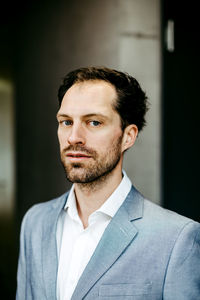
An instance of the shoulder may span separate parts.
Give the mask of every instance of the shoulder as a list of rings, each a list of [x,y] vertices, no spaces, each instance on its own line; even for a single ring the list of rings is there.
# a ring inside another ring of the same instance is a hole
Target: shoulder
[[[155,234],[159,233],[160,238],[160,242],[164,241],[166,237],[167,239],[175,242],[182,239],[191,240],[189,241],[195,240],[199,240],[200,236],[200,223],[197,222],[189,218],[155,204],[148,200],[144,198],[143,219],[143,226],[141,222],[142,227],[150,227],[150,231]]]
[[[146,228],[154,229],[156,228],[162,230],[168,231],[172,230],[180,230],[188,224],[194,224],[198,227],[200,224],[189,218],[167,209],[147,199],[133,186],[124,203],[129,215],[133,217],[132,219],[140,226]]]
[[[22,228],[27,226],[31,228],[33,228],[42,222],[43,222],[48,218],[50,214],[55,216],[60,213],[64,206],[69,192],[67,192],[62,195],[58,197],[51,200],[33,205],[26,213],[23,218],[22,223]]]
[[[181,215],[177,213],[164,208],[163,207],[152,202],[147,199],[138,191],[133,187],[126,200],[126,209],[128,210],[128,214],[132,216],[132,220],[134,220],[134,224],[142,235],[147,237],[151,237],[154,241],[158,241],[162,242],[166,245],[169,241],[173,244],[179,237],[183,236],[186,237],[188,233],[194,237],[195,233],[200,231],[200,224],[189,218]]]
[[[146,199],[144,199],[144,209],[143,214],[144,212],[144,218],[152,219],[150,220],[154,222],[153,223],[163,224],[167,223],[169,226],[171,223],[171,226],[179,226],[181,227],[188,223],[195,223],[200,224],[189,218],[179,214],[173,211],[169,210]]]

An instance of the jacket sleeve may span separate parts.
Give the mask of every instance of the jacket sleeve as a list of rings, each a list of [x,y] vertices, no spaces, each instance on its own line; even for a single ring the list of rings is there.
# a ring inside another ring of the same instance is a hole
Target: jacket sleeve
[[[180,234],[174,246],[169,262],[166,273],[164,288],[163,293],[163,300],[172,300],[176,299],[181,300],[195,300],[200,299],[200,224],[196,222],[190,222],[185,225]]]
[[[18,263],[17,278],[17,285],[16,300],[26,300],[26,287],[27,283],[26,264],[27,264],[26,257],[26,244],[25,231],[26,227],[27,217],[28,214],[26,214],[23,219],[21,227],[20,238],[20,246]]]

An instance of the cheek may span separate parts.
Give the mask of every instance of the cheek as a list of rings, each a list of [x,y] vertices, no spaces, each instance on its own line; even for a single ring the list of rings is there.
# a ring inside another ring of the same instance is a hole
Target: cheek
[[[61,147],[65,145],[67,141],[67,139],[65,135],[61,132],[62,131],[58,129],[57,133],[58,139],[60,146]]]
[[[122,133],[118,131],[116,131],[111,134],[103,135],[98,135],[92,139],[89,140],[94,142],[90,143],[91,147],[96,149],[98,152],[102,152],[105,153],[110,150],[111,150],[115,147],[117,143],[117,141],[121,140],[120,138],[122,135]],[[120,147],[120,144],[116,146],[118,147]]]

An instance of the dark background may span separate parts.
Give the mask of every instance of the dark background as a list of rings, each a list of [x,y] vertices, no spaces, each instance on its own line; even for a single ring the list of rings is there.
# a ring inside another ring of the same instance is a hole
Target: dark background
[[[55,113],[58,108],[57,99],[57,88],[61,82],[62,76],[72,69],[81,66],[83,61],[85,65],[92,64],[101,65],[102,60],[108,67],[117,64],[115,28],[111,21],[117,17],[112,9],[115,1],[96,1],[94,6],[91,1],[87,1],[88,5],[79,5],[80,1],[61,1],[48,1],[10,2],[4,3],[1,10],[0,27],[1,40],[0,55],[0,75],[14,82],[15,88],[16,162],[16,181],[17,192],[16,199],[15,218],[11,220],[1,217],[0,228],[0,255],[1,259],[0,272],[1,295],[2,299],[14,299],[15,295],[19,229],[22,217],[29,207],[35,203],[48,200],[59,195],[66,190],[69,186],[64,177],[59,158],[58,143],[56,137],[56,126]],[[196,2],[190,1],[187,5],[182,2],[178,4],[171,0],[162,1],[161,13],[162,33],[162,199],[163,206],[200,221],[199,211],[200,207],[198,191],[199,157],[198,145],[199,133],[199,52],[198,11]],[[166,50],[165,35],[166,24],[169,19],[175,20],[175,51],[171,53]]]
[[[196,1],[185,2],[187,1],[176,2],[171,0],[167,0],[162,2],[162,16],[163,48],[162,55],[163,73],[162,77],[163,129],[162,142],[163,140],[163,149],[162,153],[163,159],[162,167],[163,177],[163,196],[164,206],[179,213],[194,219],[200,222],[200,205],[198,188],[199,184],[199,118],[200,107],[199,86],[199,60],[200,46],[199,23],[199,17]],[[166,24],[169,19],[175,20],[175,51],[171,53],[166,50],[164,39]]]

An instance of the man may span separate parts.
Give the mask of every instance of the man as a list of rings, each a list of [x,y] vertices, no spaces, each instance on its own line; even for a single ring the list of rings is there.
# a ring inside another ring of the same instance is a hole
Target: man
[[[200,224],[180,215],[166,210],[145,199],[132,185],[122,167],[124,153],[135,143],[138,133],[146,123],[144,117],[147,110],[147,99],[139,84],[133,77],[115,70],[91,67],[79,69],[71,72],[66,76],[58,92],[60,107],[57,114],[58,126],[58,137],[60,145],[61,158],[68,180],[74,183],[70,191],[60,197],[49,202],[37,204],[26,213],[22,224],[18,277],[17,300],[24,300],[70,300],[86,299],[119,300],[131,299],[144,300],[200,300]]]

